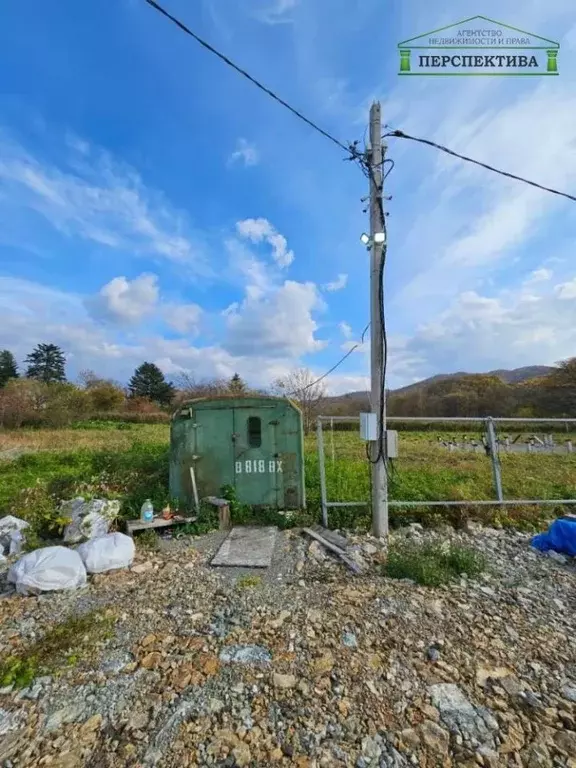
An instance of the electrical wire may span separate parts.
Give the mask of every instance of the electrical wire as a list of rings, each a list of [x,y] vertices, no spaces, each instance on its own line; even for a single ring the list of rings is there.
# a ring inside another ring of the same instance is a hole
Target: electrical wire
[[[364,343],[364,337],[371,323],[368,323],[362,332],[361,341],[354,344],[340,360],[321,376],[309,384],[301,388],[299,388],[290,392],[286,393],[286,397],[294,395],[298,395],[313,387],[324,379],[335,370],[358,348]]]
[[[482,162],[456,152],[444,146],[430,140],[416,137],[407,134],[400,130],[395,130],[385,134],[384,137],[392,137],[403,138],[430,146],[440,150],[450,155],[471,163],[508,178],[519,181],[539,189],[571,200],[576,202],[576,196],[548,187],[527,179],[499,169]]]
[[[145,2],[161,14],[167,18],[202,46],[213,54],[273,99],[290,111],[290,112],[347,153],[351,155],[350,159],[356,159],[357,153],[353,147],[347,146],[308,118],[295,108],[235,63],[229,58],[203,39],[177,18],[170,13],[158,3],[154,0],[145,0]]]

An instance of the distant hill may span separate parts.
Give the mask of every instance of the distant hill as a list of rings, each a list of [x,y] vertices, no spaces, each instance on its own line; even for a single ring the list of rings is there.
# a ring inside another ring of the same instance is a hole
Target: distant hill
[[[545,376],[555,369],[549,366],[535,366],[527,366],[514,369],[499,369],[487,372],[485,375],[489,375],[496,376],[506,383],[515,384],[531,379]],[[457,372],[452,374],[439,374],[407,386],[391,391],[395,394],[401,394],[406,393],[420,389],[438,381],[467,375],[467,372]]]
[[[485,375],[497,376],[503,381],[510,384],[516,384],[531,379],[545,376],[555,369],[549,366],[534,365],[511,369],[501,369],[490,371]],[[328,404],[348,404],[363,408],[369,405],[368,391],[354,391],[343,395],[327,397],[324,401]],[[423,389],[433,383],[446,379],[467,375],[464,371],[450,374],[438,374],[418,382],[390,391],[390,394],[403,394]]]

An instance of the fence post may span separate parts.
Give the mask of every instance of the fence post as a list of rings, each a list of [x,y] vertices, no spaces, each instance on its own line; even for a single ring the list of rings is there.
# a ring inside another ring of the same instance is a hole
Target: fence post
[[[493,418],[489,417],[486,421],[487,434],[491,460],[492,464],[493,478],[496,495],[498,501],[502,501],[503,497],[500,460],[499,458]]]
[[[317,419],[317,440],[319,463],[320,484],[321,498],[322,520],[324,528],[328,526],[328,513],[326,488],[325,465],[324,445],[323,432],[323,427],[321,419]]]

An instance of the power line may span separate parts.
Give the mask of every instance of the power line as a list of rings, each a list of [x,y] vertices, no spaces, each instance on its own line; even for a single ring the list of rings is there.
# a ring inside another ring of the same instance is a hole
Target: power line
[[[354,159],[357,157],[355,150],[351,147],[347,146],[329,133],[321,128],[315,123],[247,72],[195,33],[182,22],[166,10],[154,0],[145,0],[146,3],[171,21],[205,48],[273,99],[290,111],[290,112],[340,148]]]
[[[496,168],[487,164],[456,152],[444,146],[430,140],[416,137],[407,134],[400,130],[395,130],[383,135],[386,137],[393,137],[404,138],[436,148],[450,155],[479,166],[503,176],[522,182],[534,187],[571,200],[576,202],[576,196],[548,187],[542,185],[538,183]]]
[[[370,326],[368,322],[363,331],[361,337],[361,341],[354,344],[340,360],[321,376],[306,386],[286,393],[286,397],[302,393],[319,383],[335,370],[358,348],[364,343],[364,338],[367,331]]]

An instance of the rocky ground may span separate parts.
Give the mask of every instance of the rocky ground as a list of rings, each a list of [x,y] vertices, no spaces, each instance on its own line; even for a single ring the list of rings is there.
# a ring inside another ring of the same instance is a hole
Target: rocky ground
[[[295,532],[279,535],[273,567],[260,573],[210,569],[208,562],[223,534],[164,543],[160,553],[139,553],[132,569],[93,577],[86,589],[27,599],[5,594],[0,601],[0,658],[4,658],[38,639],[53,623],[98,608],[112,618],[113,633],[72,664],[18,691],[7,687],[0,691],[0,765],[9,768],[111,768],[117,766],[273,766],[441,767],[474,766],[576,767],[576,569],[572,561],[551,558],[531,550],[526,535],[483,529],[468,533],[442,533],[478,548],[487,555],[491,568],[477,581],[465,579],[442,588],[428,588],[379,576],[377,543],[366,538],[357,540],[374,564],[368,574],[358,577]],[[433,536],[409,530],[397,536]]]

